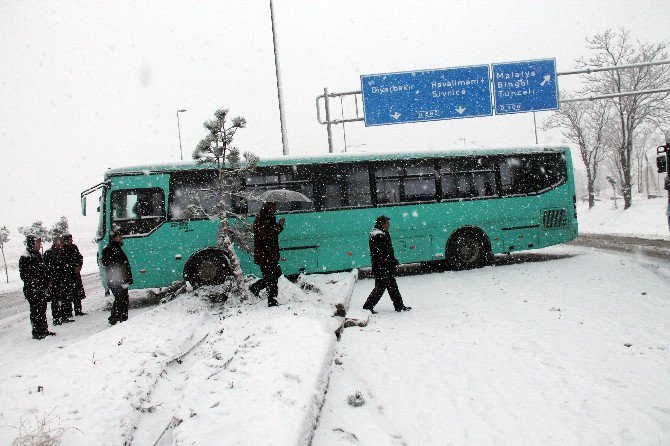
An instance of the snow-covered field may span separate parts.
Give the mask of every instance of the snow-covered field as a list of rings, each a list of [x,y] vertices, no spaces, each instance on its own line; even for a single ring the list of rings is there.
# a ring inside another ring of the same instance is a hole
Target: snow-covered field
[[[41,341],[32,341],[25,313],[0,320],[0,445],[33,431],[41,422],[66,445],[154,445],[200,445],[309,444],[320,445],[461,445],[666,444],[670,434],[670,346],[667,333],[670,322],[670,261],[572,246],[560,246],[499,259],[497,265],[470,271],[427,272],[411,267],[397,280],[411,313],[396,314],[385,295],[366,327],[346,327],[338,344],[333,333],[342,319],[333,317],[335,304],[350,305],[358,313],[374,282],[348,273],[304,277],[305,290],[282,279],[278,308],[267,308],[262,300],[212,305],[207,299],[193,292],[161,306],[141,291],[132,291],[130,321],[109,327],[107,301],[98,285],[83,303],[89,314],[54,330],[59,334]],[[602,201],[594,210],[578,207],[581,233],[616,233],[668,239],[664,199],[638,199],[630,211],[616,210]],[[95,272],[95,245],[81,241],[91,237],[75,233],[75,241],[85,255],[85,272]],[[22,287],[14,268],[9,283],[0,285],[0,294]],[[7,250],[17,262],[22,246],[14,240]],[[358,391],[362,405],[356,408],[346,401]]]

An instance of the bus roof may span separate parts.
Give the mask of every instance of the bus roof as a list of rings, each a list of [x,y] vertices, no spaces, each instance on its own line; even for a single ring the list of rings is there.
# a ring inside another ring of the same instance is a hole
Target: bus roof
[[[258,166],[271,166],[275,165],[284,166],[303,165],[327,163],[337,163],[407,159],[426,159],[459,156],[504,155],[530,153],[537,153],[549,151],[568,151],[568,146],[527,146],[524,147],[488,148],[466,149],[445,149],[423,150],[388,152],[334,153],[312,155],[263,158],[258,162]],[[212,163],[175,162],[162,164],[144,165],[108,169],[105,173],[105,180],[111,177],[123,175],[131,175],[194,170],[211,170],[215,167]]]

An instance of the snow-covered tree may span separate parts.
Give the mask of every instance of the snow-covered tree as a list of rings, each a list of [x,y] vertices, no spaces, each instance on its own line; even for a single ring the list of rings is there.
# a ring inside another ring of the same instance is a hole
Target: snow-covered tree
[[[215,118],[204,123],[204,127],[208,130],[208,134],[199,142],[193,153],[193,159],[200,163],[216,163],[219,174],[218,189],[219,204],[216,208],[216,216],[210,216],[221,220],[217,236],[217,244],[222,248],[228,259],[232,282],[232,291],[242,297],[246,296],[243,274],[239,260],[234,249],[234,243],[247,252],[252,248],[252,241],[251,228],[246,222],[246,215],[235,214],[232,203],[245,198],[242,186],[245,173],[255,168],[258,157],[249,152],[244,153],[245,162],[241,163],[240,150],[232,145],[233,138],[237,130],[246,127],[246,119],[237,116],[229,121],[229,109],[220,109],[215,112]],[[238,217],[239,225],[229,225],[228,217]]]
[[[599,168],[607,152],[605,144],[607,130],[612,128],[611,123],[613,118],[611,106],[606,101],[583,101],[581,102],[570,102],[561,104],[560,109],[553,114],[544,124],[543,129],[559,128],[566,140],[578,146],[580,151],[581,158],[586,168],[588,201],[590,209],[595,205],[595,186],[598,175]],[[561,98],[566,99],[570,97],[566,92],[561,92]]]
[[[8,274],[6,260],[4,252],[4,244],[9,241],[9,233],[10,233],[9,229],[5,226],[1,227],[0,228],[0,250],[2,253],[3,260],[7,283],[9,282],[8,278]]]
[[[49,231],[50,236],[52,240],[56,237],[61,236],[69,232],[69,225],[68,220],[66,216],[62,216],[52,227]]]
[[[37,220],[27,227],[18,227],[18,232],[25,236],[32,235],[42,239],[43,241],[50,242],[52,239],[49,232],[43,224],[42,220]]]
[[[633,160],[634,137],[639,127],[645,123],[659,124],[670,119],[670,92],[619,97],[607,99],[615,111],[615,122],[619,136],[613,160],[618,171],[624,202],[624,209],[628,209],[632,204]],[[578,62],[580,68],[595,68],[634,64],[668,59],[668,42],[654,43],[634,41],[626,29],[622,28],[617,31],[608,30],[587,39],[588,46],[595,54],[589,58],[581,58]],[[670,84],[670,65],[656,65],[591,73],[585,76],[586,88],[592,95],[601,95],[637,91],[661,89]]]

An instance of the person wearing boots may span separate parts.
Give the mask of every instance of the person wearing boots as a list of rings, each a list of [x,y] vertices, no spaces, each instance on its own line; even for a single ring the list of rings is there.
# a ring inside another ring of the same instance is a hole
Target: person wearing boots
[[[261,267],[262,278],[250,286],[250,291],[257,296],[263,288],[267,289],[268,306],[270,307],[279,305],[277,299],[278,291],[278,280],[282,273],[279,263],[279,233],[284,229],[285,219],[282,218],[276,223],[276,215],[277,205],[273,202],[266,202],[263,206],[256,218],[253,225],[254,239],[254,262]]]
[[[101,261],[102,265],[105,269],[105,273],[107,285],[114,296],[114,300],[111,311],[111,315],[108,319],[111,325],[128,320],[128,310],[129,302],[128,287],[133,284],[132,273],[129,261],[122,248],[123,242],[121,233],[113,231],[110,234],[110,240],[108,245],[103,249]]]
[[[24,284],[23,289],[24,296],[28,301],[30,309],[30,318],[32,329],[32,337],[35,339],[43,339],[47,336],[56,334],[48,330],[48,326],[46,313],[47,303],[47,296],[49,285],[49,279],[46,265],[41,254],[41,238],[31,235],[26,236],[26,252],[22,254],[19,260],[19,267],[20,277]]]
[[[394,251],[389,232],[390,224],[390,219],[383,215],[378,217],[369,238],[369,247],[372,266],[372,270],[375,280],[375,286],[365,303],[363,309],[369,310],[372,314],[376,314],[374,307],[380,300],[385,290],[387,290],[393,303],[396,312],[408,311],[412,308],[404,305],[402,297],[399,291],[395,277],[396,269],[399,263],[395,256]]]
[[[87,314],[82,311],[82,299],[86,298],[85,292],[80,272],[83,264],[83,258],[77,246],[73,242],[72,234],[67,233],[63,235],[63,248],[67,261],[67,281],[68,297],[67,302],[69,314],[72,315],[72,305],[74,308],[74,315],[81,316]]]
[[[67,265],[67,261],[63,247],[62,236],[57,236],[53,238],[52,247],[45,252],[44,259],[46,265],[51,286],[50,290],[51,298],[51,306],[53,321],[53,325],[60,325],[64,323],[75,322],[71,319],[72,313],[67,311],[70,305],[68,301],[69,295],[68,288]]]

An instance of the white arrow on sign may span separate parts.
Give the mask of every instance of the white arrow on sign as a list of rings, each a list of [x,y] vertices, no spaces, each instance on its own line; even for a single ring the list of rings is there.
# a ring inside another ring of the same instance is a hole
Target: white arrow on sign
[[[455,109],[459,114],[463,114],[466,109],[461,106],[458,107],[460,108]]]
[[[550,82],[551,78],[551,75],[548,74],[543,77],[543,81],[541,82],[540,86],[544,86],[546,83]]]
[[[401,114],[396,111],[394,114],[390,115],[390,117],[394,118],[396,121],[400,116],[401,118]]]

